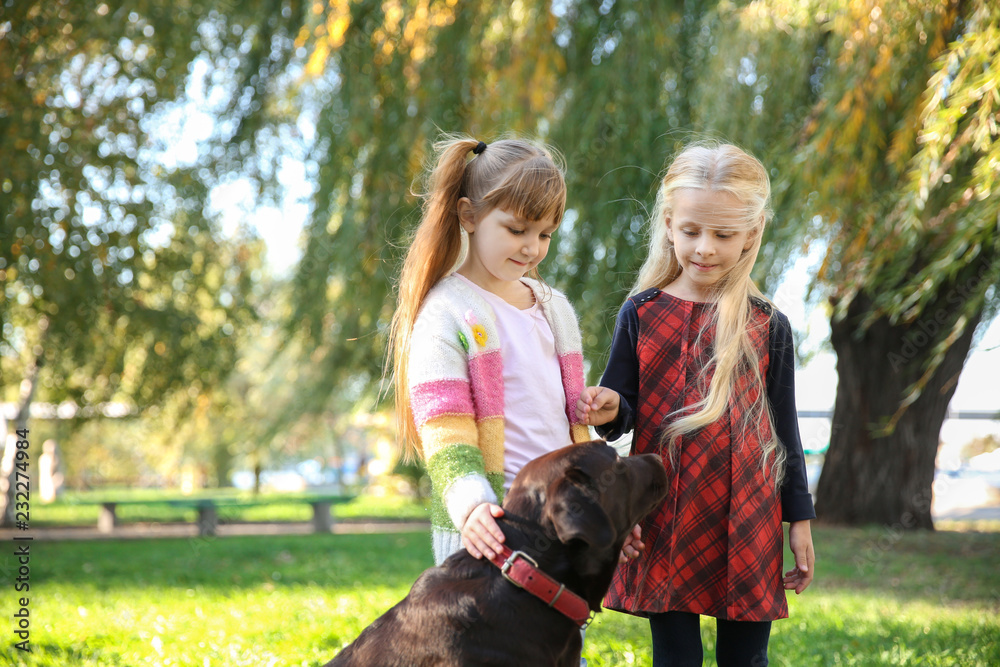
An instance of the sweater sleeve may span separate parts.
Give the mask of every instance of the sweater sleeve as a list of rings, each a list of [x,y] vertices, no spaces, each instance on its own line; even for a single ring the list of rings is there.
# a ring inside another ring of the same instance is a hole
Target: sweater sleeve
[[[582,341],[576,313],[569,301],[562,293],[553,288],[550,300],[541,302],[553,333],[566,403],[565,413],[570,425],[571,442],[578,443],[592,440],[589,429],[576,418],[576,405],[584,386]]]
[[[470,379],[468,347],[474,344],[472,333],[463,331],[463,322],[439,301],[429,300],[421,311],[411,336],[408,381],[411,405],[424,459],[438,505],[437,510],[432,507],[432,520],[436,525],[460,531],[472,509],[484,502],[497,502],[497,497],[487,477],[476,419],[472,385]]]
[[[785,315],[775,310],[770,326],[769,364],[766,381],[768,398],[776,434],[785,449],[786,455],[785,477],[781,489],[782,520],[788,522],[812,519],[816,517],[811,495],[808,488],[804,456],[798,425],[794,388],[794,348],[790,323]]]
[[[600,436],[613,441],[633,430],[638,409],[639,377],[639,365],[637,349],[639,332],[639,322],[636,304],[632,299],[628,299],[619,311],[612,339],[608,362],[599,385],[615,390],[621,397],[618,415],[613,421],[595,428]]]

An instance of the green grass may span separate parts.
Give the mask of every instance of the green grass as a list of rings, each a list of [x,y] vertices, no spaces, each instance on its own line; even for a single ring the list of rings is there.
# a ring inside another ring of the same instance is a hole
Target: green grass
[[[17,604],[11,574],[17,568],[9,542],[0,557],[8,585],[0,596],[0,616],[7,619],[0,651],[0,664],[35,666],[239,665],[314,666],[323,664],[381,613],[405,595],[416,576],[432,563],[426,533],[205,538],[31,543],[31,655],[13,650],[12,620]],[[1000,532],[949,532],[901,534],[885,529],[844,529],[815,526],[818,578],[803,596],[790,596],[791,619],[774,623],[771,644],[772,666],[876,665],[985,666],[1000,665],[1000,567]],[[644,620],[606,611],[588,629],[585,653],[591,667],[651,664],[648,630]],[[707,665],[714,665],[714,623],[702,622]]]

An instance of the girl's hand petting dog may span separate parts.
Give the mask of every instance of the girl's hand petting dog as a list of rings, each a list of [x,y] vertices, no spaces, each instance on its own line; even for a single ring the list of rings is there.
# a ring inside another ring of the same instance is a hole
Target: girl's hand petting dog
[[[473,557],[479,559],[485,556],[490,559],[500,553],[505,537],[495,519],[504,516],[504,510],[498,505],[491,503],[482,503],[471,512],[464,525],[461,532],[463,545]]]

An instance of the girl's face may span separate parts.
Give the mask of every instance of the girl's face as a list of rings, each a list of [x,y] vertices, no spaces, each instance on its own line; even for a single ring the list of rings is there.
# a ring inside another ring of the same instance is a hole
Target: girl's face
[[[506,298],[512,289],[520,287],[520,279],[543,260],[548,252],[552,236],[558,226],[550,221],[533,221],[525,220],[499,208],[492,209],[477,220],[471,213],[471,205],[464,206],[461,201],[459,207],[461,224],[469,234],[469,246],[468,255],[459,272],[481,287]]]
[[[713,288],[736,264],[744,251],[753,246],[749,233],[745,230],[742,216],[743,206],[738,198],[729,193],[704,189],[682,188],[673,193],[673,214],[666,219],[668,237],[672,242],[682,273],[669,287],[668,292],[680,297],[696,301],[713,301]]]

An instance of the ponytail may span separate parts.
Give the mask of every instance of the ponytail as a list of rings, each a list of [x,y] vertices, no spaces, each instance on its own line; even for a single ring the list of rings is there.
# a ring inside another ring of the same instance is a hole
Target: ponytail
[[[458,202],[462,194],[467,155],[479,145],[475,139],[450,139],[434,145],[439,158],[430,176],[430,194],[425,204],[422,218],[404,260],[399,281],[398,305],[392,320],[389,339],[389,350],[393,360],[396,415],[399,440],[403,443],[404,458],[412,461],[420,452],[419,441],[414,424],[407,381],[410,337],[420,308],[430,289],[457,265],[462,247],[462,236],[458,214]]]

